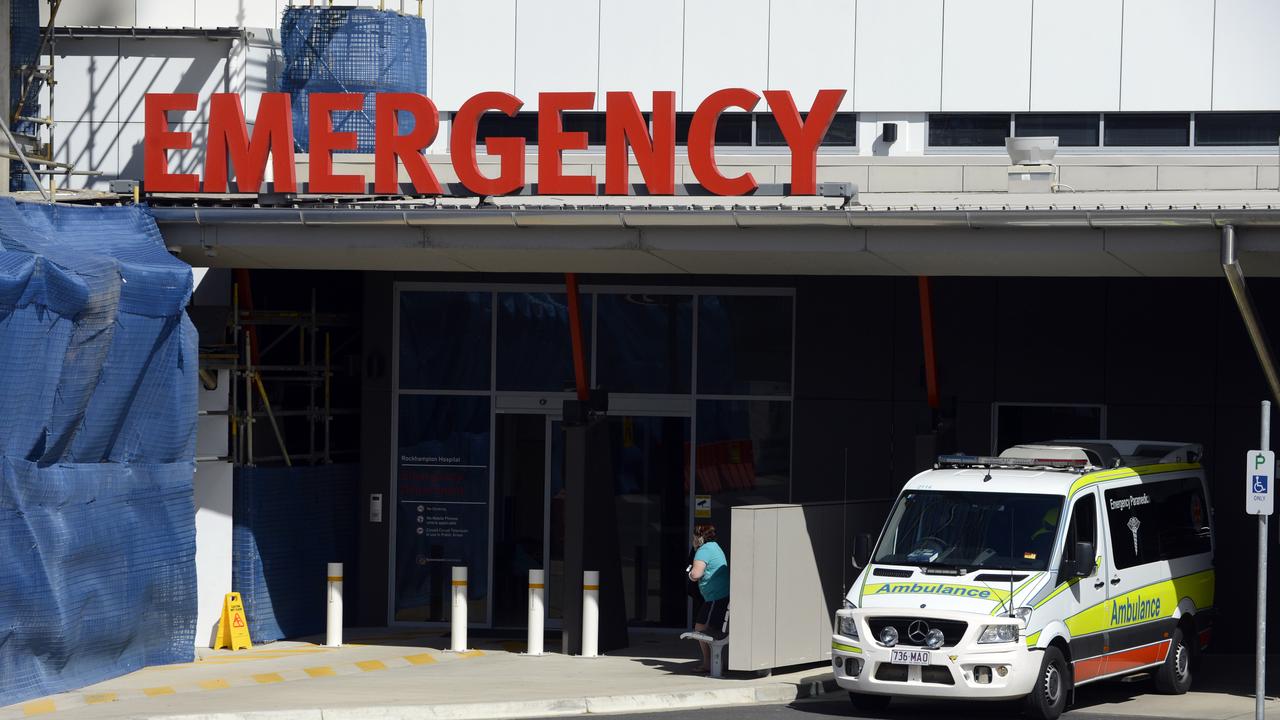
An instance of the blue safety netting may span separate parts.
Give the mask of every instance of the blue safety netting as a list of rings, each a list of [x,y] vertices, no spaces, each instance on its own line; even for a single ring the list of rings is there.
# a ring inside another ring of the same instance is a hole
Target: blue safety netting
[[[9,116],[13,115],[22,99],[21,115],[25,117],[38,117],[40,113],[38,100],[44,80],[23,70],[24,66],[31,68],[38,64],[41,39],[39,0],[10,0],[10,99]],[[10,190],[34,189],[34,181],[26,173],[20,162],[11,163]],[[37,125],[30,121],[20,120],[10,124],[11,129],[20,134],[36,135]]]
[[[253,642],[266,642],[324,632],[326,615],[326,571],[328,562],[343,562],[347,587],[355,586],[355,550],[357,546],[357,502],[359,467],[353,463],[312,466],[282,467],[237,467],[234,471],[233,552],[232,588],[242,596]]]
[[[382,92],[426,93],[426,27],[423,19],[394,12],[360,7],[295,6],[286,8],[281,23],[281,33],[284,64],[280,81],[280,91],[291,94],[295,143],[300,151],[309,149],[309,96],[313,93],[364,93],[364,102],[362,111],[333,113],[334,130],[358,133],[358,149],[354,152],[371,153],[374,149],[375,94]],[[407,133],[414,125],[412,115],[399,113],[400,134]]]
[[[188,661],[193,657],[196,613],[195,538],[192,480],[194,469],[198,357],[195,331],[184,311],[193,286],[190,268],[167,253],[150,213],[138,207],[73,207],[0,200],[0,706],[89,684],[152,664]]]

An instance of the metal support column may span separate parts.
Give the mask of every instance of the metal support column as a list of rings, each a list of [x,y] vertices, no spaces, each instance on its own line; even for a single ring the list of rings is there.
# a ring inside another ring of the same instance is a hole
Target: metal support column
[[[1232,225],[1224,225],[1221,232],[1221,264],[1234,298],[1274,400],[1280,403],[1280,375],[1277,371],[1272,351],[1247,286],[1243,270],[1238,260],[1235,230]]]

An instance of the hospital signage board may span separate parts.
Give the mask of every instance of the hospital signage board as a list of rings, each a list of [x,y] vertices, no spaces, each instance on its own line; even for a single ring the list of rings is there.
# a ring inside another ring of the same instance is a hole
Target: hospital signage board
[[[1246,513],[1256,515],[1273,515],[1275,487],[1275,458],[1273,450],[1249,450],[1246,456]]]
[[[197,93],[148,93],[145,98],[144,133],[144,186],[149,193],[227,193],[232,174],[240,193],[258,193],[270,161],[275,192],[297,193],[292,99],[288,93],[263,93],[251,130],[247,123],[242,100],[237,93],[215,93],[209,98],[207,118],[196,116],[199,98]],[[753,112],[763,101],[774,118],[791,154],[791,195],[817,195],[817,152],[846,92],[841,89],[819,89],[808,112],[802,115],[790,91],[731,88],[715,91],[700,103],[691,119],[687,145],[688,165],[703,189],[717,196],[746,196],[759,186],[750,171],[727,177],[716,162],[715,133],[720,114],[730,109]],[[675,195],[676,95],[672,90],[652,93],[652,113],[643,113],[632,92],[605,92],[605,195],[630,194],[629,165],[635,164],[650,195]],[[419,195],[443,195],[443,190],[423,150],[433,144],[440,129],[440,113],[429,97],[416,93],[377,93],[374,98],[374,193],[398,195],[401,166]],[[487,112],[515,116],[525,103],[507,92],[482,92],[465,101],[450,119],[449,146],[451,167],[466,190],[479,195],[504,195],[525,187],[526,146],[521,137],[486,137],[485,151],[499,160],[496,175],[481,168],[477,154],[479,123]],[[544,92],[538,94],[537,195],[584,196],[597,194],[597,178],[588,174],[566,174],[562,153],[588,149],[588,133],[563,129],[562,112],[594,110],[595,92]],[[359,93],[309,93],[307,100],[309,174],[307,191],[316,194],[355,195],[368,192],[363,175],[335,173],[333,153],[357,149],[357,132],[334,129],[335,113],[364,112],[365,96]],[[170,171],[169,152],[194,150],[193,133],[172,128],[190,122],[207,122],[203,175]],[[400,120],[412,116],[412,128],[401,133]]]

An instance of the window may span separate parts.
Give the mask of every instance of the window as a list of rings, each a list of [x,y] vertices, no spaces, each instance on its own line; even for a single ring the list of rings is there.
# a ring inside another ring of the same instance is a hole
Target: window
[[[1063,560],[1075,562],[1090,559],[1075,557],[1076,544],[1080,542],[1089,542],[1095,549],[1095,553],[1098,546],[1096,535],[1096,496],[1091,492],[1076,501],[1073,506],[1063,553]]]
[[[853,147],[857,145],[857,113],[836,113],[821,144],[824,147]],[[764,147],[786,146],[786,142],[772,113],[756,113],[756,145]],[[808,113],[801,113],[801,118],[807,120]]]
[[[1045,136],[1058,136],[1060,147],[1094,147],[1099,144],[1100,128],[1100,116],[1095,113],[1036,113],[1015,115],[1015,136],[1020,137]]]
[[[792,353],[792,301],[788,296],[704,295],[699,298],[698,364],[698,392],[704,394],[724,394],[785,395],[790,392]]]
[[[1010,134],[1010,116],[1006,114],[930,114],[929,119],[929,145],[940,147],[1003,147],[1005,139]]]
[[[1104,144],[1109,146],[1154,147],[1167,146],[1171,147],[1186,146],[1190,144],[1190,115],[1185,113],[1121,113],[1104,115]]]
[[[1105,507],[1116,568],[1122,569],[1138,565],[1210,552],[1211,546],[1208,509],[1200,482],[1196,477],[1139,484],[1107,490],[1105,494]]]
[[[521,113],[511,117],[499,112],[484,113],[480,120],[477,129],[477,144],[482,146],[488,137],[521,137],[530,145],[538,145],[538,114],[533,112]],[[605,144],[605,114],[596,112],[564,112],[562,116],[562,127],[567,132],[587,132],[589,145],[601,146]]]
[[[533,113],[518,113],[513,117],[497,112],[488,112],[481,117],[477,129],[477,145],[484,145],[486,139],[490,137],[515,137],[522,138],[529,144],[536,145],[538,138],[537,115]]]
[[[1280,113],[1197,113],[1195,117],[1195,143],[1199,146],[1241,146],[1276,145],[1280,140]]]
[[[405,292],[400,295],[399,364],[399,382],[402,389],[487,390],[489,385],[491,343],[492,301],[490,292]]]
[[[752,115],[748,113],[737,113],[727,112],[720,115],[717,122],[715,133],[715,146],[752,146]],[[676,145],[687,145],[689,132],[694,113],[676,113]]]

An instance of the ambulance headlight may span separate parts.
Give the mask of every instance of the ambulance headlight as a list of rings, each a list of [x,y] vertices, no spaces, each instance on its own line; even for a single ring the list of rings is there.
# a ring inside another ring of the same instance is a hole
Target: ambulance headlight
[[[899,637],[898,633],[895,627],[891,625],[886,625],[881,631],[879,635],[879,640],[881,644],[887,647],[893,647],[897,644]]]
[[[1011,624],[1001,624],[997,625],[989,625],[985,626],[978,640],[978,644],[1010,643],[1015,642],[1018,638],[1018,626]]]
[[[838,633],[843,636],[855,640],[859,640],[858,630],[854,618],[846,616],[840,616],[838,619]]]

